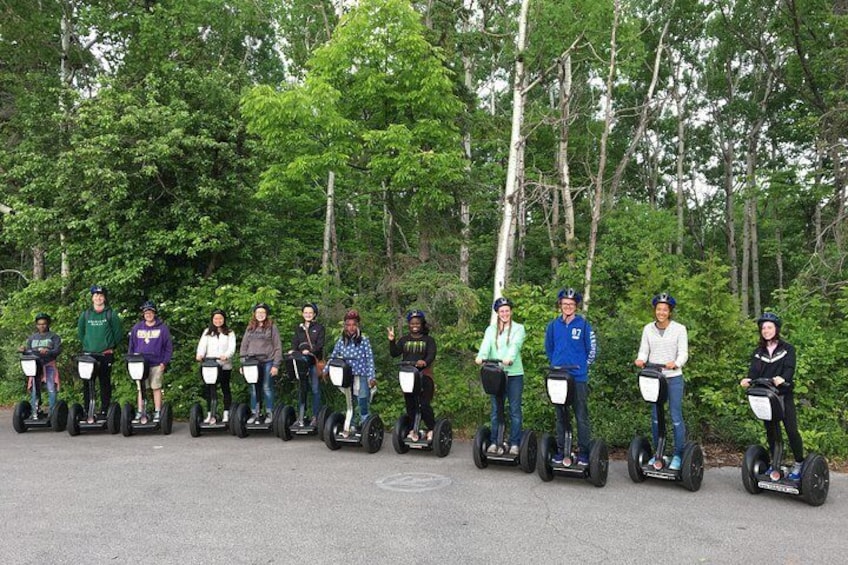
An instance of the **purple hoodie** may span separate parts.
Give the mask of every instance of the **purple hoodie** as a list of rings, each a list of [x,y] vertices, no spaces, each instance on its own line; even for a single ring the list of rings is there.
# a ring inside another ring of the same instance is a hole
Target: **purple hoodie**
[[[167,364],[171,361],[173,346],[171,336],[168,327],[157,316],[153,326],[147,326],[144,320],[139,321],[130,331],[129,354],[141,354],[150,365]]]

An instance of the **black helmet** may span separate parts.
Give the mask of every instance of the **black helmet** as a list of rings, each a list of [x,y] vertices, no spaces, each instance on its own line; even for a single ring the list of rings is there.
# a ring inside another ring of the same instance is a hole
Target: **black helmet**
[[[260,308],[265,310],[268,316],[269,315],[270,317],[271,311],[271,310],[268,304],[263,302],[262,302],[255,304],[253,307],[253,312],[255,313]]]
[[[567,288],[559,291],[558,296],[558,302],[564,299],[569,299],[574,300],[576,304],[580,304],[582,300],[581,294],[572,288]]]
[[[676,305],[676,301],[669,293],[663,292],[662,293],[655,295],[652,300],[652,305],[655,309],[658,304],[663,303],[667,304],[670,309],[674,309]]]
[[[507,306],[513,309],[513,304],[508,298],[504,297],[500,297],[494,301],[492,308],[496,313],[499,309],[499,308],[503,306]]]
[[[426,321],[425,314],[422,310],[412,310],[407,313],[406,318],[407,322],[410,322],[414,318],[421,318],[422,322]]]
[[[39,320],[46,320],[46,321],[48,325],[50,324],[52,320],[50,315],[46,313],[40,312],[35,315],[35,319],[34,320],[36,324],[37,324]]]
[[[157,312],[157,308],[154,302],[150,300],[146,300],[142,305],[140,309],[142,313],[151,310],[155,313]]]
[[[779,316],[772,312],[763,312],[761,316],[757,320],[757,325],[761,329],[764,322],[770,322],[774,323],[777,329],[780,330],[782,325],[782,321]]]

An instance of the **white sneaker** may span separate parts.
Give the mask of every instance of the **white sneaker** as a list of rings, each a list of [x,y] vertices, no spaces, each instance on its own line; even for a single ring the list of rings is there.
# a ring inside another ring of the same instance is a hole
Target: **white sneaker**
[[[509,449],[509,454],[512,456],[518,456],[520,451],[518,445],[511,445]]]
[[[487,448],[486,452],[489,454],[497,455],[498,453],[502,451],[500,447],[497,444],[493,443]]]
[[[224,410],[223,413],[223,417],[222,419],[224,423],[228,423],[229,421],[229,410]]]
[[[251,425],[256,423],[257,421],[257,415],[254,414],[249,417],[246,423]]]
[[[273,422],[273,418],[272,415],[268,414],[267,413],[264,422],[267,425],[272,423]]]
[[[207,424],[207,426],[210,422],[211,416],[211,412],[207,412],[207,416],[206,417],[203,421],[203,424]]]

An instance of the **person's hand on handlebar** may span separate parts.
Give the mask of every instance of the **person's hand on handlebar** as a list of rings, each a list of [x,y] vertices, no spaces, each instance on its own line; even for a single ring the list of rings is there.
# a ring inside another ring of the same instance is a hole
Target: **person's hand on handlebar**
[[[634,361],[634,364],[639,368],[644,368],[646,362],[640,359],[638,359]]]
[[[777,376],[772,379],[773,384],[778,387],[785,383],[786,382],[784,378],[780,376]]]
[[[740,384],[743,388],[747,388],[749,387],[751,383],[751,379],[749,378],[744,378],[740,380]]]

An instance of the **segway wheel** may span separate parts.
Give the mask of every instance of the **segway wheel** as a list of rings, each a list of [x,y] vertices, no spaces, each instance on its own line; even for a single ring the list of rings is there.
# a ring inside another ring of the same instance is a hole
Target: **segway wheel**
[[[520,444],[519,459],[519,467],[526,473],[531,473],[536,470],[536,465],[538,445],[535,433],[531,430],[524,430]]]
[[[160,424],[161,430],[163,435],[169,435],[172,433],[173,421],[173,413],[171,404],[168,402],[162,404],[160,415]]]
[[[30,415],[32,411],[29,401],[21,401],[15,405],[13,416],[13,428],[18,433],[23,433],[27,431],[27,427],[25,421]]]
[[[646,478],[642,468],[648,461],[651,456],[650,452],[651,448],[647,439],[637,436],[631,442],[628,450],[627,459],[628,473],[632,481],[636,483],[643,482]]]
[[[318,413],[316,417],[316,422],[317,424],[316,429],[319,440],[324,441],[324,432],[327,418],[328,414],[328,406],[322,406]]]
[[[681,480],[684,487],[691,492],[695,492],[699,490],[703,479],[704,469],[703,453],[699,444],[691,442],[684,446],[681,470]]]
[[[134,415],[132,405],[129,403],[125,403],[121,412],[120,429],[121,432],[124,437],[129,437],[133,435],[132,420]]]
[[[202,409],[199,403],[194,403],[191,407],[189,417],[189,429],[191,436],[195,438],[200,436],[202,432],[201,428],[202,416]]]
[[[472,451],[474,463],[480,469],[485,469],[488,465],[488,461],[486,455],[486,450],[488,446],[488,440],[490,436],[490,430],[484,426],[478,427],[478,429],[474,437]]]
[[[758,485],[757,475],[765,473],[769,464],[769,456],[765,448],[759,445],[750,445],[745,453],[741,469],[743,486],[748,493],[756,495],[761,493],[762,489]]]
[[[810,506],[820,506],[825,502],[828,494],[829,486],[829,470],[827,462],[821,455],[810,453],[805,460],[803,465],[801,477],[801,492],[804,499]]]
[[[237,419],[238,403],[233,403],[229,409],[229,421],[228,423],[230,435],[236,436],[236,427],[235,423]]]
[[[74,403],[71,408],[68,417],[66,428],[70,436],[76,436],[80,434],[80,429],[79,425],[83,412],[82,406],[78,403]]]
[[[586,479],[596,487],[601,487],[605,486],[607,479],[609,463],[608,456],[608,450],[604,441],[600,439],[596,439],[590,443],[589,464],[589,475]]]
[[[381,449],[384,437],[384,426],[382,420],[379,415],[375,415],[368,418],[363,427],[362,436],[364,439],[364,446],[368,453],[375,453]]]
[[[452,446],[452,425],[450,420],[446,419],[441,419],[436,422],[436,424],[433,435],[434,439],[434,443],[433,448],[437,457],[444,457],[449,454]]]
[[[392,445],[397,454],[404,454],[408,452],[410,448],[406,445],[404,440],[409,432],[411,427],[409,415],[403,413],[398,419],[394,427],[392,435]]]
[[[544,482],[550,482],[553,478],[552,458],[556,450],[556,440],[549,433],[544,433],[540,440],[536,467],[537,473]]]
[[[271,432],[275,437],[280,438],[282,432],[281,428],[284,424],[283,420],[281,416],[283,408],[283,406],[281,405],[276,407],[272,411],[272,417]]]
[[[336,434],[338,434],[344,421],[344,417],[341,413],[335,412],[330,415],[325,424],[324,435],[324,441],[327,447],[331,450],[336,450],[340,448],[340,446],[336,440]]]
[[[248,433],[246,426],[249,410],[247,404],[242,403],[238,405],[235,414],[235,418],[233,418],[233,414],[231,412],[231,421],[234,427],[234,432],[237,437],[242,438],[247,437]]]
[[[117,434],[121,429],[121,425],[122,413],[119,404],[112,402],[107,409],[107,429],[110,434]]]
[[[63,400],[59,400],[54,407],[50,417],[51,426],[55,432],[65,431],[68,419],[68,404]]]
[[[278,428],[278,437],[284,441],[288,441],[292,439],[292,433],[290,427],[294,424],[296,416],[294,408],[291,406],[284,406],[281,412],[281,422]]]

